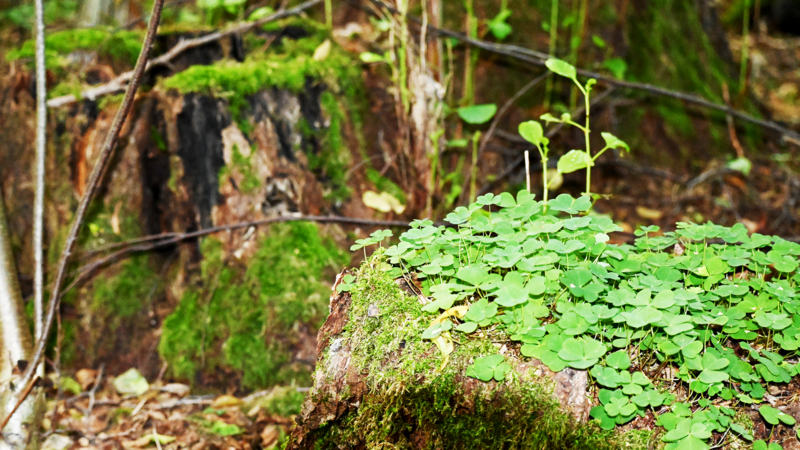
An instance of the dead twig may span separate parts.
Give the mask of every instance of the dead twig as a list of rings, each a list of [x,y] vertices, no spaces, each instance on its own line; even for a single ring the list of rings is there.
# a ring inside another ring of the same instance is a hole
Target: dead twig
[[[297,221],[311,221],[319,223],[335,223],[368,226],[397,227],[408,228],[410,223],[403,221],[386,221],[362,219],[333,216],[283,216],[279,217],[231,224],[212,227],[187,233],[166,233],[133,239],[133,245],[126,245],[122,243],[122,248],[104,257],[86,264],[77,270],[78,276],[64,289],[64,293],[91,278],[96,270],[107,265],[120,260],[133,253],[148,251],[173,245],[179,242],[225,231],[232,231],[245,228],[262,226],[277,223]],[[449,223],[439,222],[435,225],[451,226]]]
[[[288,10],[282,11],[256,21],[237,24],[225,30],[214,32],[198,38],[182,40],[166,53],[154,59],[147,64],[145,71],[159,65],[168,65],[171,60],[186,50],[207,44],[235,34],[243,33],[263,24],[298,14],[320,3],[323,0],[311,0]],[[92,100],[101,96],[115,93],[124,89],[125,85],[134,78],[135,68],[133,71],[125,72],[107,83],[82,91],[79,97]],[[79,101],[75,95],[70,94],[47,100],[47,106],[53,108],[67,105]]]

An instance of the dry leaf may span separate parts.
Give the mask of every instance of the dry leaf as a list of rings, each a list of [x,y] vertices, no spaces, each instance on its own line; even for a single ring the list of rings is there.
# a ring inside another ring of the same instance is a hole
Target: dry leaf
[[[280,431],[276,425],[270,424],[265,427],[261,434],[262,445],[264,449],[274,448],[278,441],[280,435]]]
[[[240,405],[242,402],[242,400],[230,395],[222,395],[217,397],[211,405],[210,404],[211,408],[218,409]]]
[[[332,47],[331,40],[327,39],[315,49],[313,56],[313,61],[322,61],[327,58],[329,54]]]
[[[638,215],[644,219],[657,220],[662,218],[663,214],[661,211],[648,208],[642,206],[638,206],[635,208]]]
[[[399,200],[387,192],[382,192],[379,194],[373,191],[365,191],[362,196],[362,200],[365,206],[381,212],[386,213],[393,211],[398,214],[402,214],[405,209],[405,206],[401,204]]]

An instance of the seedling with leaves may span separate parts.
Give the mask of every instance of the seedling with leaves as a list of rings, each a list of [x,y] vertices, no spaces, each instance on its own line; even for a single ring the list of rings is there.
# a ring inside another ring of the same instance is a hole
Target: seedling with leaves
[[[574,121],[568,113],[564,113],[558,118],[549,113],[543,114],[539,119],[547,123],[562,123],[576,127],[583,132],[585,141],[585,150],[571,150],[559,158],[557,165],[558,173],[571,173],[581,169],[586,169],[586,189],[584,195],[591,196],[591,169],[597,159],[606,151],[610,149],[623,149],[630,152],[629,146],[624,142],[610,133],[604,132],[600,133],[606,145],[600,151],[593,155],[591,150],[590,135],[590,92],[596,81],[592,78],[582,85],[577,79],[577,71],[574,66],[560,59],[551,58],[546,61],[547,68],[557,74],[572,80],[584,97],[585,105],[585,120],[583,125]],[[543,179],[545,196],[545,203],[547,203],[547,192],[548,186],[546,174],[547,152],[547,145],[549,141],[543,134],[541,126],[535,121],[528,121],[520,125],[519,131],[522,137],[537,146],[541,156],[545,174]]]

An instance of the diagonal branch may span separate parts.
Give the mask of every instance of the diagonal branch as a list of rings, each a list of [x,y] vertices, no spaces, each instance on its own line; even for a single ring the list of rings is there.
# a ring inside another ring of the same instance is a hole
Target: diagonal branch
[[[87,210],[91,200],[98,186],[101,175],[104,171],[113,153],[119,138],[119,133],[126,118],[133,105],[135,94],[146,66],[147,59],[157,32],[164,0],[154,0],[149,26],[134,70],[124,98],[104,143],[103,147],[92,171],[88,183],[88,188],[82,197],[75,215],[63,250],[60,257],[54,282],[48,312],[41,335],[37,342],[33,357],[22,378],[21,385],[27,385],[33,377],[37,367],[43,359],[48,334],[52,327],[61,294],[61,288],[65,278],[66,270]]]
[[[180,54],[189,49],[214,42],[228,36],[246,32],[263,24],[298,14],[320,3],[323,0],[310,0],[293,8],[270,15],[256,21],[238,24],[225,30],[214,32],[198,38],[182,40],[166,53],[154,59],[147,64],[145,71],[159,65],[168,65],[170,61]],[[124,73],[104,84],[84,90],[80,93],[81,98],[93,100],[101,96],[115,93],[124,89],[126,84],[133,78],[136,69]],[[47,106],[53,108],[68,105],[79,100],[75,95],[70,94],[47,100]]]

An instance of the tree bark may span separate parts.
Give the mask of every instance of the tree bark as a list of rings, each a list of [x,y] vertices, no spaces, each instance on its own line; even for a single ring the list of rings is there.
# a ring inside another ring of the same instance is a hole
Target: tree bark
[[[11,249],[2,198],[0,198],[0,423],[7,421],[0,440],[0,450],[39,449],[38,438],[42,415],[43,398],[37,390],[29,396],[13,411],[17,404],[19,395],[25,390],[26,386],[17,384],[20,375],[32,353],[32,339],[26,320],[22,298],[17,279],[17,273]],[[13,417],[8,417],[13,412]]]

